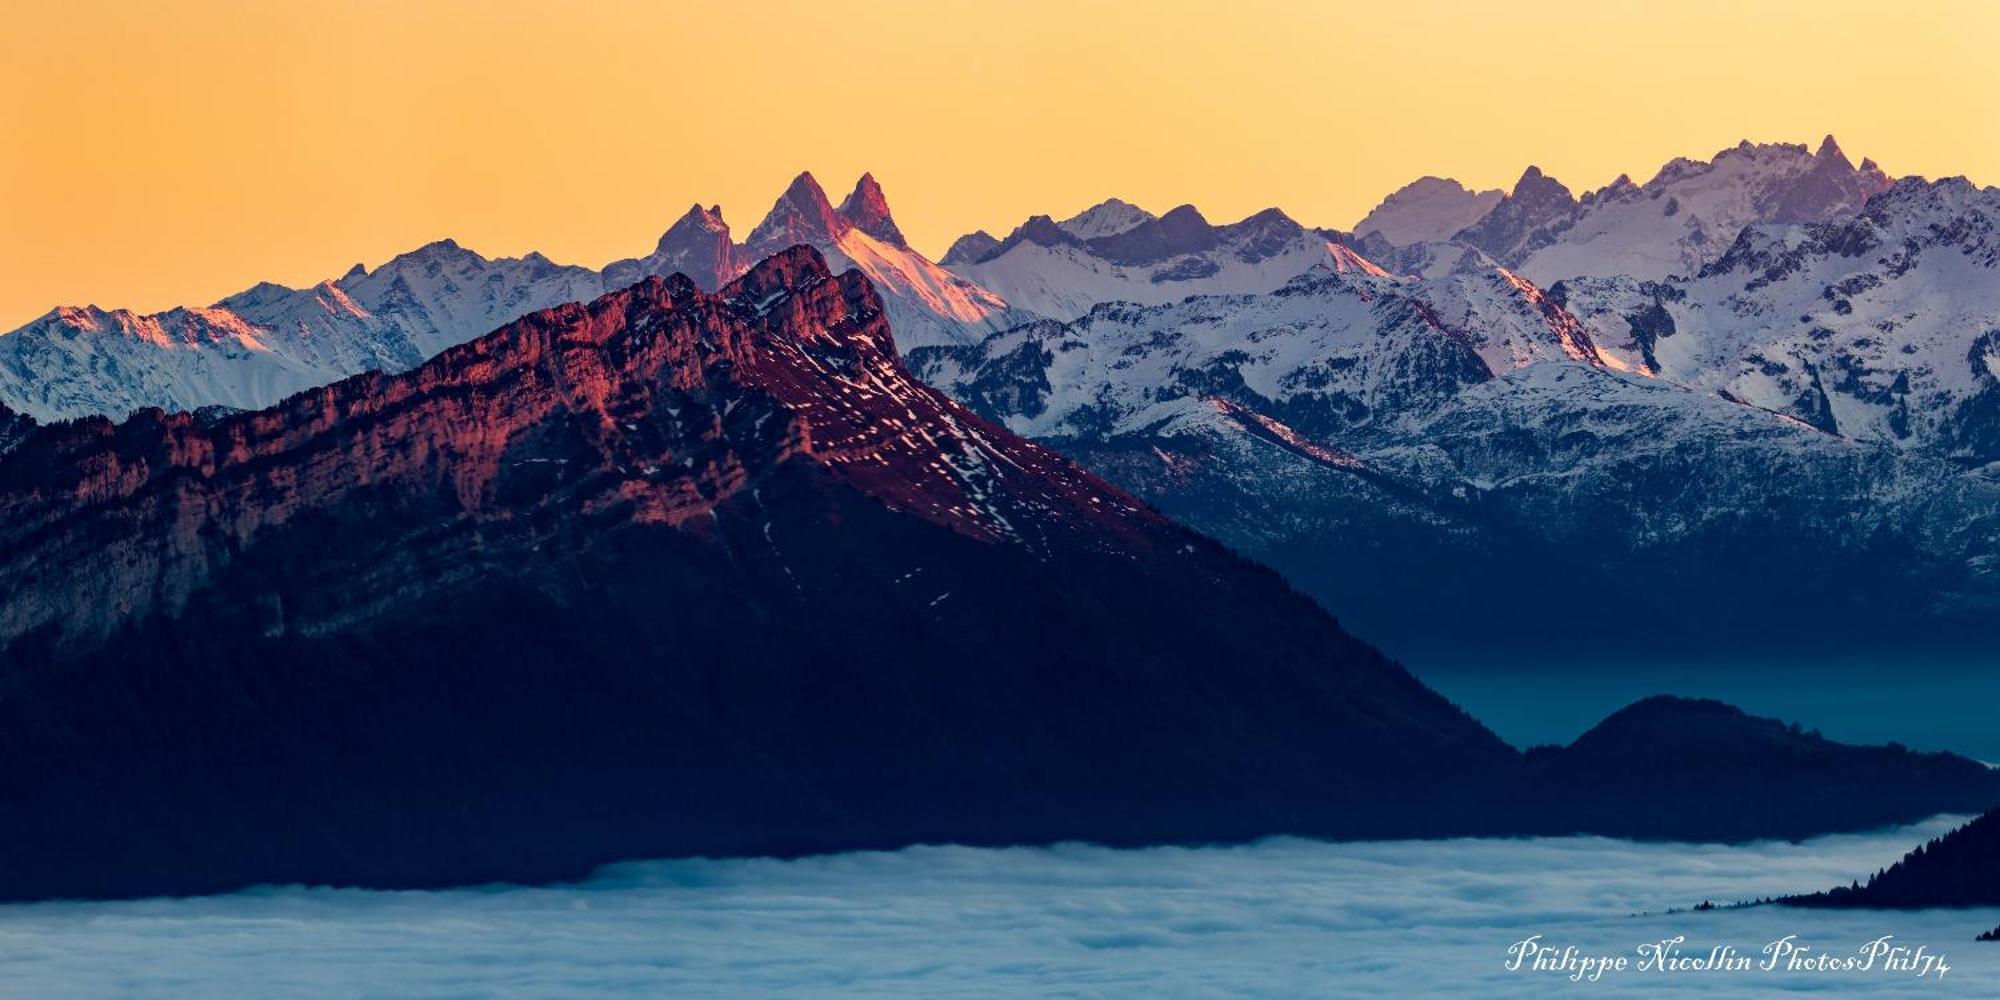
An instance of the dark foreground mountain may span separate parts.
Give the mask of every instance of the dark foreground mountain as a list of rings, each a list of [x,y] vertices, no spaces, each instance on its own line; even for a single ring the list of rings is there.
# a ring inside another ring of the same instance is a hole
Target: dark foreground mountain
[[[2000,809],[1996,809],[1945,835],[1918,846],[1898,862],[1864,881],[1808,895],[1789,897],[1779,902],[1798,906],[1896,909],[1938,907],[1975,907],[2000,906]]]
[[[614,859],[702,854],[791,854],[939,841],[997,845],[1083,839],[1116,844],[1228,840],[1283,833],[1342,838],[1594,830],[1641,835],[1738,838],[1879,824],[2000,801],[1992,776],[1977,766],[1813,744],[1809,754],[1730,751],[1746,727],[1703,726],[1671,742],[1650,726],[1618,725],[1558,753],[1524,757],[1357,639],[1273,574],[1168,521],[1051,452],[999,429],[906,374],[868,280],[831,274],[814,250],[792,248],[713,295],[674,278],[530,315],[399,376],[363,375],[253,413],[78,421],[17,434],[0,467],[0,898],[211,891],[262,881],[408,886],[569,878]],[[1761,809],[1705,809],[1698,797],[1727,780]],[[1909,790],[1880,800],[1823,794],[1867,780]]]
[[[1117,843],[1244,838],[1278,831],[1369,837],[1467,831],[1478,819],[1470,790],[1518,760],[1512,750],[1262,569],[1165,520],[1053,454],[990,425],[902,371],[877,296],[857,272],[834,278],[815,252],[799,247],[767,261],[717,295],[657,278],[590,303],[536,313],[400,376],[363,375],[262,411],[210,421],[149,411],[119,425],[98,419],[41,429],[0,458],[0,897],[197,892],[268,880],[402,886],[571,877],[618,857],[794,853],[948,840],[997,844],[1081,838]]]

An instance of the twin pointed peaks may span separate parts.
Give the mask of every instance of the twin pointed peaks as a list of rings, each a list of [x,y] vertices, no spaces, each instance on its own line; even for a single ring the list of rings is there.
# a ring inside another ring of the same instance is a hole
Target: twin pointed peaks
[[[648,274],[685,273],[706,289],[717,289],[742,273],[750,264],[795,246],[810,245],[829,251],[855,231],[906,251],[909,247],[897,226],[881,188],[871,174],[864,174],[846,200],[836,210],[810,171],[798,174],[743,243],[737,244],[720,205],[693,204],[664,232],[648,258],[614,262],[605,271],[614,285],[623,285]]]
[[[801,172],[746,240],[746,247],[758,255],[767,255],[794,245],[832,242],[854,229],[899,248],[908,246],[896,224],[880,185],[870,174],[862,175],[852,192],[837,209],[831,204],[824,191],[810,172]]]

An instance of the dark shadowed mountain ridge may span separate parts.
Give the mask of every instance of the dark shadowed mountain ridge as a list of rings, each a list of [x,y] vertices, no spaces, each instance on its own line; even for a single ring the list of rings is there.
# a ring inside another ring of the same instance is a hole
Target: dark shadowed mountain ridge
[[[1482,727],[1346,632],[1272,574],[1165,520],[1063,459],[990,424],[903,372],[874,290],[857,272],[834,276],[808,247],[769,259],[717,294],[657,277],[597,300],[535,313],[399,376],[362,375],[255,412],[209,420],[148,410],[121,424],[97,418],[35,431],[0,458],[0,639],[7,686],[0,704],[0,897],[200,892],[265,881],[405,886],[572,877],[619,857],[799,852],[933,842],[1014,843],[1080,838],[1115,843],[1232,839],[1279,832],[1358,837],[1464,831],[1481,821],[1473,792],[1519,758]]]

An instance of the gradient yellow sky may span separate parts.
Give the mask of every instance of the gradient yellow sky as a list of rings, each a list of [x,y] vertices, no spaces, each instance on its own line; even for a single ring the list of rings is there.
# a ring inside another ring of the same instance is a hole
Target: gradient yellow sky
[[[515,0],[203,0],[0,4],[0,330],[67,302],[150,309],[210,301],[261,279],[305,284],[447,235],[492,256],[536,250],[590,266],[642,252],[691,201],[720,202],[741,236],[799,169],[812,169],[837,199],[863,169],[876,172],[912,242],[933,256],[972,227],[1003,231],[1031,212],[1068,213],[1114,193],[1159,211],[1190,200],[1219,222],[1277,204],[1309,224],[1349,226],[1386,192],[1426,172],[1484,187],[1508,185],[1530,161],[1581,191],[1628,171],[1641,181],[1672,155],[1706,156],[1742,138],[1813,143],[1827,131],[1892,172],[2000,180],[2000,3],[1692,2],[1099,3],[1082,0],[537,4]]]

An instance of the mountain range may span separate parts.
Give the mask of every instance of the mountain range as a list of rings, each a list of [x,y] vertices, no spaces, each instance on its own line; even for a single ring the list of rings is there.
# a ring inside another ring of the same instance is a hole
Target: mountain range
[[[399,374],[363,373],[253,412],[96,417],[44,426],[8,415],[0,467],[0,650],[8,680],[0,708],[0,899],[207,892],[260,882],[419,886],[573,878],[614,859],[709,854],[793,854],[920,843],[1194,842],[1290,833],[1336,838],[1581,831],[1731,839],[1871,826],[2000,800],[2000,774],[1961,757],[1839,745],[1708,704],[1662,699],[1633,706],[1570,747],[1518,753],[1265,569],[1172,522],[1047,448],[1016,436],[909,375],[894,345],[886,302],[858,266],[837,276],[810,246],[771,255],[713,294],[678,275],[533,313]],[[1606,781],[1659,752],[1663,732],[1685,770],[1663,782]],[[1727,780],[1727,809],[1706,789]]]
[[[1210,223],[1193,205],[1181,205],[1158,217],[1114,198],[1059,223],[1046,216],[1031,217],[999,242],[981,232],[959,239],[942,260],[954,273],[991,291],[1011,305],[1046,318],[1070,320],[1109,300],[1161,305],[1201,294],[1269,291],[1294,276],[1316,267],[1381,272],[1349,248],[1305,227],[1277,209],[1267,209],[1238,222],[1219,226]]]
[[[1829,135],[1814,153],[1802,145],[1741,143],[1706,162],[1682,158],[1669,162],[1643,186],[1622,175],[1605,188],[1574,197],[1565,185],[1531,166],[1492,210],[1452,238],[1479,248],[1532,280],[1547,283],[1566,278],[1620,276],[1652,281],[1694,273],[1725,251],[1745,227],[1762,224],[1818,222],[1851,215],[1891,182],[1871,159],[1855,167]]]
[[[2000,616],[2000,473],[1993,465],[1995,370],[1985,330],[2000,314],[1991,234],[1997,192],[1957,180],[1904,179],[1840,221],[1751,226],[1699,273],[1666,281],[1576,278],[1543,289],[1477,247],[1453,245],[1451,264],[1405,274],[1317,266],[1269,293],[1195,297],[1159,307],[1106,302],[1074,321],[1031,323],[972,345],[914,349],[914,370],[995,420],[1052,445],[1171,514],[1274,566],[1365,634],[1402,652],[1532,654],[1603,647],[1656,652],[1758,648],[1794,653],[1860,642],[1967,648]],[[1603,601],[1540,627],[1569,594],[1602,594]]]
[[[293,393],[366,371],[399,372],[529,312],[592,298],[651,276],[685,275],[707,290],[719,288],[759,260],[795,244],[812,245],[838,265],[859,267],[883,295],[889,316],[908,345],[961,341],[1011,325],[1005,303],[932,263],[906,244],[873,177],[864,175],[840,208],[833,207],[811,174],[800,174],[741,245],[735,243],[718,207],[693,206],[665,232],[650,255],[612,262],[600,271],[555,263],[539,254],[491,260],[444,239],[397,257],[371,271],[358,264],[342,277],[299,290],[265,282],[211,305],[148,313],[63,306],[0,338],[0,405],[45,421],[96,415],[122,416],[146,407],[189,412],[209,405],[249,410],[273,404]]]
[[[1158,215],[1115,197],[1070,217],[1032,216],[1003,237],[969,233],[934,264],[909,247],[878,184],[865,175],[838,208],[803,174],[740,244],[715,208],[692,207],[649,254],[592,271],[530,257],[492,262],[444,242],[306,291],[261,286],[211,307],[143,316],[64,308],[0,340],[0,403],[44,420],[155,407],[255,407],[362,370],[398,371],[518,314],[675,272],[711,289],[794,241],[869,276],[914,371],[991,419],[1061,451],[1167,513],[1274,567],[1362,632],[1400,652],[1589,649],[1611,640],[1636,653],[1761,645],[1796,653],[1862,642],[1968,647],[2000,618],[2000,315],[1992,225],[2000,195],[1959,178],[1890,180],[1871,160],[1856,166],[1830,137],[1818,146],[1747,143],[1579,196],[1533,167],[1506,193],[1427,176],[1390,196],[1350,231],[1307,227],[1274,209],[1217,226],[1188,204]]]

